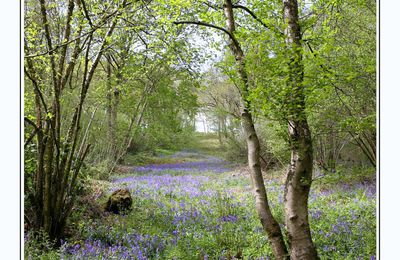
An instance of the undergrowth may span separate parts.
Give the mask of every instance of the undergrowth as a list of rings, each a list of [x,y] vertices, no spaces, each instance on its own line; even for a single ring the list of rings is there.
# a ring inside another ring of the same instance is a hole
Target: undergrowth
[[[251,190],[250,177],[246,174],[238,174],[237,169],[210,154],[197,153],[190,149],[182,152],[175,152],[160,150],[153,154],[130,156],[125,159],[136,166],[123,175],[115,175],[110,182],[86,181],[87,189],[78,202],[69,223],[70,233],[60,248],[54,249],[44,236],[32,236],[31,232],[25,235],[25,259],[32,259],[273,259],[267,237],[258,219]],[[312,236],[321,259],[374,259],[376,248],[376,203],[375,174],[373,170],[368,168],[360,168],[346,169],[320,177],[316,176],[309,196],[309,217]],[[266,174],[265,182],[272,211],[285,233],[283,199],[283,168]],[[122,187],[130,189],[133,197],[132,211],[124,216],[105,213],[100,209],[112,191]]]

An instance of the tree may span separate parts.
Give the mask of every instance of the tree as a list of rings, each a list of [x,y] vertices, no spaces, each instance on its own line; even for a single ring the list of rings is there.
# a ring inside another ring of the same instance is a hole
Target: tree
[[[61,238],[65,226],[66,220],[70,214],[75,201],[77,179],[83,162],[89,151],[90,146],[85,138],[80,140],[81,117],[85,100],[96,69],[106,48],[109,44],[109,39],[115,28],[122,10],[128,4],[124,1],[115,6],[114,10],[97,14],[98,23],[93,24],[87,13],[84,1],[77,1],[77,7],[74,0],[69,0],[66,8],[59,3],[42,0],[38,3],[28,2],[26,7],[29,11],[26,21],[27,27],[24,41],[25,53],[25,75],[29,79],[35,98],[34,115],[27,114],[25,120],[35,130],[36,140],[36,165],[34,175],[25,177],[33,179],[33,190],[29,193],[34,216],[33,225],[36,230],[43,229],[49,236],[51,240]],[[63,106],[64,99],[69,90],[65,87],[75,68],[78,59],[83,59],[84,67],[82,72],[79,92],[69,125],[63,119],[66,115]],[[37,30],[40,26],[44,31]]]
[[[241,108],[241,120],[243,129],[247,144],[248,152],[248,164],[251,170],[251,174],[255,195],[257,212],[263,226],[269,237],[274,254],[277,259],[287,259],[287,250],[285,245],[280,227],[278,223],[273,216],[270,209],[260,164],[260,145],[258,137],[254,127],[253,118],[250,109],[250,102],[248,98],[250,85],[245,63],[245,56],[240,44],[235,36],[235,22],[233,10],[233,3],[229,0],[225,0],[223,7],[226,21],[226,28],[221,27],[211,24],[199,21],[176,21],[175,24],[194,24],[213,28],[223,32],[229,37],[229,47],[236,61],[237,71],[241,81],[240,88],[242,101]]]
[[[198,92],[200,104],[205,112],[214,119],[213,121],[217,128],[220,144],[223,145],[224,141],[234,139],[232,128],[241,128],[234,126],[233,121],[237,121],[240,120],[240,110],[241,98],[239,90],[232,85],[227,77],[223,75],[221,71],[217,70],[209,70],[204,77],[204,89]]]
[[[376,62],[376,40],[375,1],[341,1],[336,3],[331,1],[318,1],[310,12],[316,13],[306,21],[307,27],[303,32],[305,49],[305,83],[308,93],[309,113],[312,117],[311,126],[318,134],[314,143],[322,167],[330,171],[335,171],[335,165],[340,160],[350,156],[359,163],[368,160],[370,165],[375,166],[376,162]],[[363,153],[365,157],[353,155]],[[325,162],[321,161],[325,154]]]
[[[291,162],[286,176],[284,200],[285,206],[285,219],[290,247],[290,259],[318,259],[317,251],[312,241],[308,217],[308,197],[312,180],[313,158],[312,141],[305,111],[305,101],[303,80],[304,72],[302,61],[301,31],[299,23],[298,8],[297,0],[284,0],[284,18],[287,24],[285,32],[288,57],[288,64],[287,87],[291,90],[288,92],[286,105],[288,120],[289,143],[291,148]]]

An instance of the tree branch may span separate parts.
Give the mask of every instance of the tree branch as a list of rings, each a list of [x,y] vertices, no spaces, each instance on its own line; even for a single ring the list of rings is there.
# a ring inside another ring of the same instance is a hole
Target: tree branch
[[[118,14],[118,10],[116,10],[110,14],[105,16],[99,23],[98,25],[94,25],[92,30],[89,31],[85,33],[66,42],[62,43],[61,43],[46,51],[45,52],[28,55],[24,55],[24,58],[32,58],[45,55],[53,52],[60,48],[78,40],[79,39],[86,36],[91,35],[105,24],[107,23],[107,21],[115,15]]]
[[[240,5],[232,5],[232,8],[237,9],[241,9],[245,11],[249,14],[264,27],[269,30],[271,30],[280,34],[280,35],[284,35],[284,32],[279,29],[278,27],[274,26],[272,28],[266,24],[259,18],[255,15],[255,13],[251,11],[251,10],[244,6]]]
[[[199,21],[176,21],[172,22],[176,25],[183,24],[191,24],[204,26],[220,30],[227,34],[233,41],[237,42],[237,41],[233,34],[224,28],[211,24]]]
[[[32,81],[34,88],[36,91],[35,95],[36,93],[41,101],[46,114],[46,115],[48,114],[48,110],[47,105],[45,101],[42,93],[38,86],[36,79],[29,73],[27,68],[24,65],[24,72],[27,77]],[[32,67],[33,65],[29,62],[27,62],[28,66],[30,67],[29,69],[33,70]]]
[[[221,9],[222,9],[222,5],[214,5],[210,3],[207,1],[201,3],[217,11]]]
[[[91,28],[93,28],[94,27],[89,15],[87,10],[86,5],[84,0],[81,0],[82,5],[85,17],[86,17],[88,21]]]
[[[45,33],[45,38],[47,43],[48,53],[49,54],[51,63],[52,79],[54,86],[56,86],[57,82],[57,78],[56,65],[54,57],[54,51],[52,45],[52,41],[49,23],[47,17],[47,11],[46,7],[45,2],[44,0],[40,0],[40,4],[42,20],[43,25]],[[58,89],[56,88],[55,88],[55,94],[57,97],[58,93]]]
[[[38,132],[40,130],[37,128],[35,128],[27,139],[24,144],[24,148],[26,148],[27,145],[31,142]]]
[[[34,127],[34,129],[39,129],[35,123],[33,121],[26,117],[24,117],[24,121]]]

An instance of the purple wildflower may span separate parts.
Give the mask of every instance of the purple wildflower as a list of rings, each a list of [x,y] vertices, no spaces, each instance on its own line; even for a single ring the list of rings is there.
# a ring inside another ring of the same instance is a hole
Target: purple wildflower
[[[238,221],[238,217],[234,215],[228,215],[224,216],[218,219],[222,222],[230,222],[234,223]]]

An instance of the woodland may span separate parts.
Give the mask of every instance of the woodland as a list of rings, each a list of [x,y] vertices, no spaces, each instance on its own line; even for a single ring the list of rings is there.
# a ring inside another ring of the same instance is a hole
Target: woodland
[[[376,2],[371,0],[96,0],[25,0],[23,4],[24,156],[24,259],[293,259],[376,259]]]

